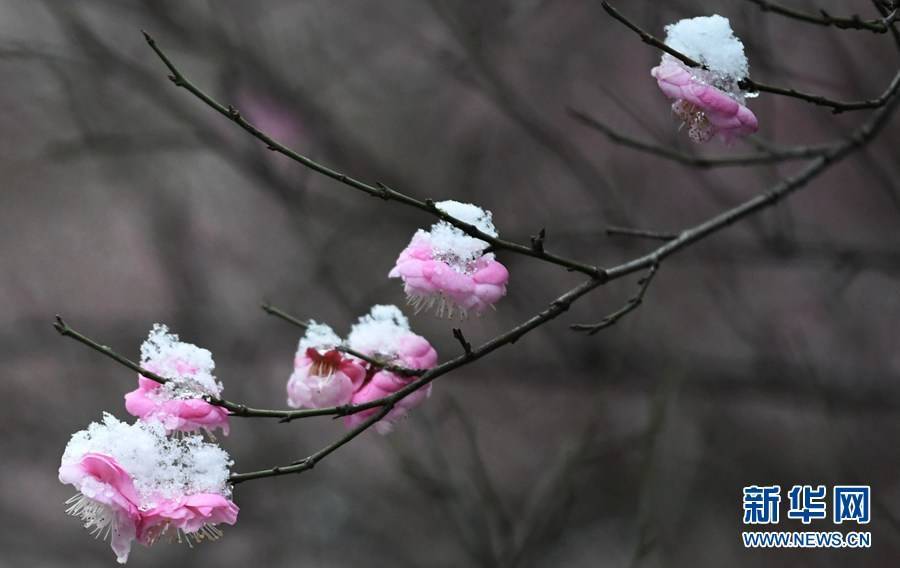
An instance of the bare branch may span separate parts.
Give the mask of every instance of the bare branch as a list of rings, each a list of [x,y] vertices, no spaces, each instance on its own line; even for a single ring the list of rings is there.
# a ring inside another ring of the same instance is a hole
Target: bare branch
[[[234,485],[250,480],[299,473],[312,469],[316,464],[327,456],[352,440],[387,415],[394,406],[394,402],[387,402],[378,411],[334,442],[301,460],[285,466],[276,466],[268,469],[244,473],[233,474],[229,478],[229,482]]]
[[[818,14],[808,13],[766,0],[745,0],[757,5],[764,12],[770,12],[800,21],[827,27],[835,27],[841,29],[863,30],[880,34],[887,33],[890,27],[897,18],[898,9],[894,9],[892,13],[887,17],[875,20],[863,20],[859,15],[855,14],[849,17],[839,17],[833,16],[823,9],[820,9]]]
[[[473,225],[459,220],[441,210],[432,200],[420,200],[400,192],[380,183],[372,185],[332,169],[294,151],[275,140],[248,121],[234,106],[221,104],[196,86],[182,74],[147,32],[143,32],[146,41],[170,72],[169,79],[177,86],[185,89],[204,103],[236,124],[266,145],[268,149],[281,154],[316,172],[333,179],[349,187],[375,197],[390,201],[394,201],[426,212],[457,227],[470,236],[487,242],[495,249],[503,249],[514,253],[532,257],[598,278],[603,278],[602,270],[596,266],[559,256],[542,250],[538,251],[527,245],[501,239],[485,233]]]
[[[453,328],[452,332],[455,339],[459,342],[463,349],[465,355],[471,355],[472,351],[472,347],[470,342],[466,339],[461,329],[457,328]]]
[[[639,140],[620,133],[585,112],[569,107],[568,111],[571,116],[583,124],[603,134],[612,142],[637,150],[689,166],[701,168],[735,167],[750,166],[796,160],[811,159],[820,155],[828,149],[828,145],[804,146],[769,150],[752,154],[723,157],[702,157],[678,151],[665,146]]]
[[[589,335],[593,335],[606,328],[616,324],[619,320],[642,304],[643,299],[650,284],[658,269],[658,265],[653,263],[650,267],[646,275],[639,280],[639,289],[635,296],[629,298],[623,307],[616,311],[606,316],[598,322],[593,324],[574,324],[569,327],[577,331],[584,331]]]

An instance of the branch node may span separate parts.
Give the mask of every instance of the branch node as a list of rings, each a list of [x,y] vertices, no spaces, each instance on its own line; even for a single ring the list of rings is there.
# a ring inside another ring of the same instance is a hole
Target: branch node
[[[59,334],[65,336],[69,334],[69,329],[67,325],[62,318],[58,313],[55,317],[55,321],[53,324],[53,326]]]
[[[388,200],[390,197],[390,189],[384,184],[380,182],[376,182],[375,185],[380,190],[378,193],[374,193],[373,195],[381,198],[384,200]]]
[[[457,328],[453,328],[452,331],[454,337],[455,337],[462,347],[466,356],[469,357],[472,355],[472,348],[471,343],[467,341],[461,329]]]
[[[546,235],[546,228],[541,228],[537,235],[531,235],[531,246],[532,250],[538,253],[544,253],[544,243]]]

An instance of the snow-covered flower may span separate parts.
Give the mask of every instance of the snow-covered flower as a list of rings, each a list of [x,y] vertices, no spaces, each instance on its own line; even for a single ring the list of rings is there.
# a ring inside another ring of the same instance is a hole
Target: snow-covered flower
[[[681,20],[666,27],[666,44],[703,65],[706,69],[689,67],[669,54],[663,54],[660,64],[651,70],[651,74],[657,81],[659,87],[668,98],[673,100],[672,111],[688,128],[689,137],[698,144],[717,136],[728,145],[738,137],[754,133],[758,128],[757,118],[745,104],[746,97],[753,96],[741,89],[740,82],[748,76],[749,68],[741,40],[734,36],[728,19],[718,15]]]
[[[294,362],[294,370],[287,383],[288,405],[297,408],[303,407],[318,408],[348,404],[355,390],[361,386],[366,376],[366,372],[363,362],[351,357],[346,356],[335,348],[341,344],[341,338],[327,325],[311,322],[304,335],[300,340]]]
[[[148,546],[164,536],[195,543],[220,537],[221,532],[215,525],[220,523],[235,524],[239,508],[231,501],[230,488],[227,482],[232,461],[226,452],[216,445],[204,442],[200,436],[167,437],[165,425],[155,421],[126,424],[105,413],[102,422],[92,424],[72,436],[62,456],[59,478],[62,483],[74,485],[78,493],[67,501],[69,514],[79,517],[94,536],[111,539],[111,546],[121,564],[126,562],[134,539]]]
[[[346,343],[353,349],[378,360],[412,369],[424,370],[436,366],[438,357],[437,353],[427,340],[411,331],[407,319],[395,305],[376,305],[352,327]],[[365,380],[352,395],[351,402],[355,404],[367,403],[392,394],[414,381],[418,377],[404,376],[382,369],[370,369]],[[430,384],[400,400],[386,416],[375,424],[375,429],[382,434],[390,432],[395,422],[407,414],[409,410],[424,401],[432,393]],[[347,416],[345,420],[348,427],[354,427],[378,412],[378,407]]]
[[[226,436],[229,430],[228,412],[224,408],[212,404],[203,399],[204,396],[220,396],[223,387],[216,379],[213,373],[215,365],[210,351],[179,340],[178,335],[171,333],[165,325],[155,324],[141,347],[141,366],[169,380],[165,385],[140,375],[137,389],[125,395],[125,406],[129,413],[143,420],[158,420],[170,431],[189,432],[203,428],[210,433],[219,427]]]
[[[440,221],[427,230],[417,230],[408,246],[401,252],[388,277],[401,279],[409,302],[417,311],[434,307],[439,316],[446,314],[451,317],[458,312],[463,318],[470,312],[480,314],[504,296],[509,275],[507,269],[496,260],[493,253],[485,253],[488,243],[465,234],[462,230],[445,221]],[[497,232],[492,222],[492,214],[474,205],[452,201],[444,201],[436,204],[438,208],[454,218],[472,225],[489,235],[497,237]]]

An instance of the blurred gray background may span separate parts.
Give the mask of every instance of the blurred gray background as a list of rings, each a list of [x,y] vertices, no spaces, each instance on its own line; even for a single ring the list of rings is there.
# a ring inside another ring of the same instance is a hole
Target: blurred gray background
[[[492,210],[501,235],[522,242],[545,226],[549,249],[608,266],[650,250],[656,243],[604,235],[609,223],[678,231],[758,193],[801,164],[698,170],[620,147],[568,116],[566,106],[587,112],[626,134],[705,156],[753,151],[752,145],[693,147],[675,123],[648,73],[660,55],[606,15],[596,0],[390,1],[1,1],[0,6],[0,266],[3,484],[0,488],[0,566],[113,566],[114,555],[62,512],[71,490],[55,480],[59,458],[69,436],[107,410],[126,419],[121,396],[137,384],[134,374],[53,332],[53,315],[133,358],[153,322],[165,322],[187,340],[213,350],[227,399],[282,408],[298,332],[257,309],[261,299],[344,331],[374,303],[404,303],[401,286],[385,276],[413,231],[432,222],[426,215],[359,195],[273,154],[170,82],[138,31],[146,28],[191,79],[297,150],[367,181],[381,181],[420,198],[468,200]],[[788,200],[665,261],[640,310],[593,338],[571,332],[568,323],[596,321],[635,293],[636,277],[602,287],[557,320],[486,359],[439,379],[430,400],[388,437],[368,433],[305,474],[239,485],[240,522],[214,545],[134,547],[130,566],[691,566],[896,566],[900,547],[900,363],[897,277],[900,273],[900,134],[896,118],[877,141]],[[747,1],[725,1],[619,2],[619,8],[659,35],[665,22],[716,12],[728,17],[747,48],[753,78],[852,100],[880,95],[898,65],[890,36],[814,27],[763,13]],[[864,482],[873,485],[872,550],[747,551],[741,546],[741,488],[747,484]],[[243,472],[294,461],[341,435],[343,425],[321,417],[289,424],[235,419],[225,445]],[[512,274],[508,294],[496,312],[461,324],[471,342],[481,342],[534,314],[580,278],[535,260],[501,254]],[[752,101],[762,139],[780,145],[817,143],[839,137],[868,116],[866,112],[835,115],[799,101],[764,95]],[[459,353],[449,322],[418,314],[412,328],[431,339],[445,361]],[[876,16],[870,2],[795,2],[792,7]]]

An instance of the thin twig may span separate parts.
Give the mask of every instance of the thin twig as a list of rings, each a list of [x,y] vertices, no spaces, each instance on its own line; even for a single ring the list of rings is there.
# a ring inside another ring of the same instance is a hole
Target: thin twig
[[[374,424],[386,416],[393,407],[394,402],[386,402],[378,411],[334,442],[301,460],[285,466],[276,466],[268,469],[234,474],[229,477],[229,482],[234,485],[250,480],[299,473],[312,469],[320,461],[355,438]]]
[[[585,112],[569,107],[568,112],[571,116],[583,124],[601,133],[614,143],[686,165],[701,168],[735,167],[750,166],[796,160],[811,159],[820,155],[828,149],[828,145],[800,146],[741,155],[722,157],[701,157],[683,152],[658,144],[647,142],[622,134]]]
[[[802,92],[792,88],[785,88],[761,83],[748,78],[741,80],[738,84],[742,89],[752,92],[765,92],[799,99],[817,105],[831,108],[834,113],[856,110],[881,108],[900,88],[900,71],[894,77],[883,94],[875,98],[857,101],[841,101],[814,94]],[[642,41],[675,57],[690,67],[708,69],[705,65],[676,50],[630,21],[616,9],[604,0],[601,4],[608,14],[639,35]]]
[[[364,361],[377,368],[383,369],[404,376],[414,376],[421,375],[424,371],[420,369],[411,369],[401,366],[395,365],[362,353],[345,345],[336,345],[336,350],[347,354]],[[260,306],[267,314],[275,316],[304,330],[309,327],[310,322],[303,320],[291,315],[280,309],[268,303],[264,303]]]
[[[766,0],[746,0],[756,5],[764,12],[770,12],[800,21],[827,27],[835,27],[841,29],[849,29],[869,31],[880,34],[886,33],[897,17],[898,10],[896,9],[887,17],[875,20],[864,20],[855,14],[849,17],[839,17],[833,16],[823,9],[820,9],[818,14],[804,12]]]
[[[615,324],[623,317],[640,306],[653,278],[658,270],[658,264],[652,264],[649,269],[646,275],[639,280],[639,290],[634,296],[628,299],[624,306],[606,316],[598,322],[593,324],[574,324],[569,327],[577,331],[584,331],[589,335],[593,335],[606,328]]]
[[[453,328],[452,332],[455,339],[459,342],[463,349],[464,354],[471,355],[472,351],[472,347],[470,342],[466,339],[461,329],[457,328]]]
[[[570,259],[541,250],[535,250],[530,246],[498,238],[484,232],[473,225],[459,220],[440,209],[432,199],[420,200],[393,189],[381,183],[370,184],[349,176],[319,163],[287,147],[259,129],[247,120],[234,106],[221,104],[195,85],[183,75],[147,32],[143,32],[147,43],[171,73],[169,79],[177,86],[185,89],[213,109],[265,144],[269,150],[279,153],[317,172],[356,190],[387,201],[394,201],[426,212],[457,227],[468,235],[486,242],[496,249],[503,249],[514,253],[532,257],[598,278],[603,278],[602,270],[596,266]]]

